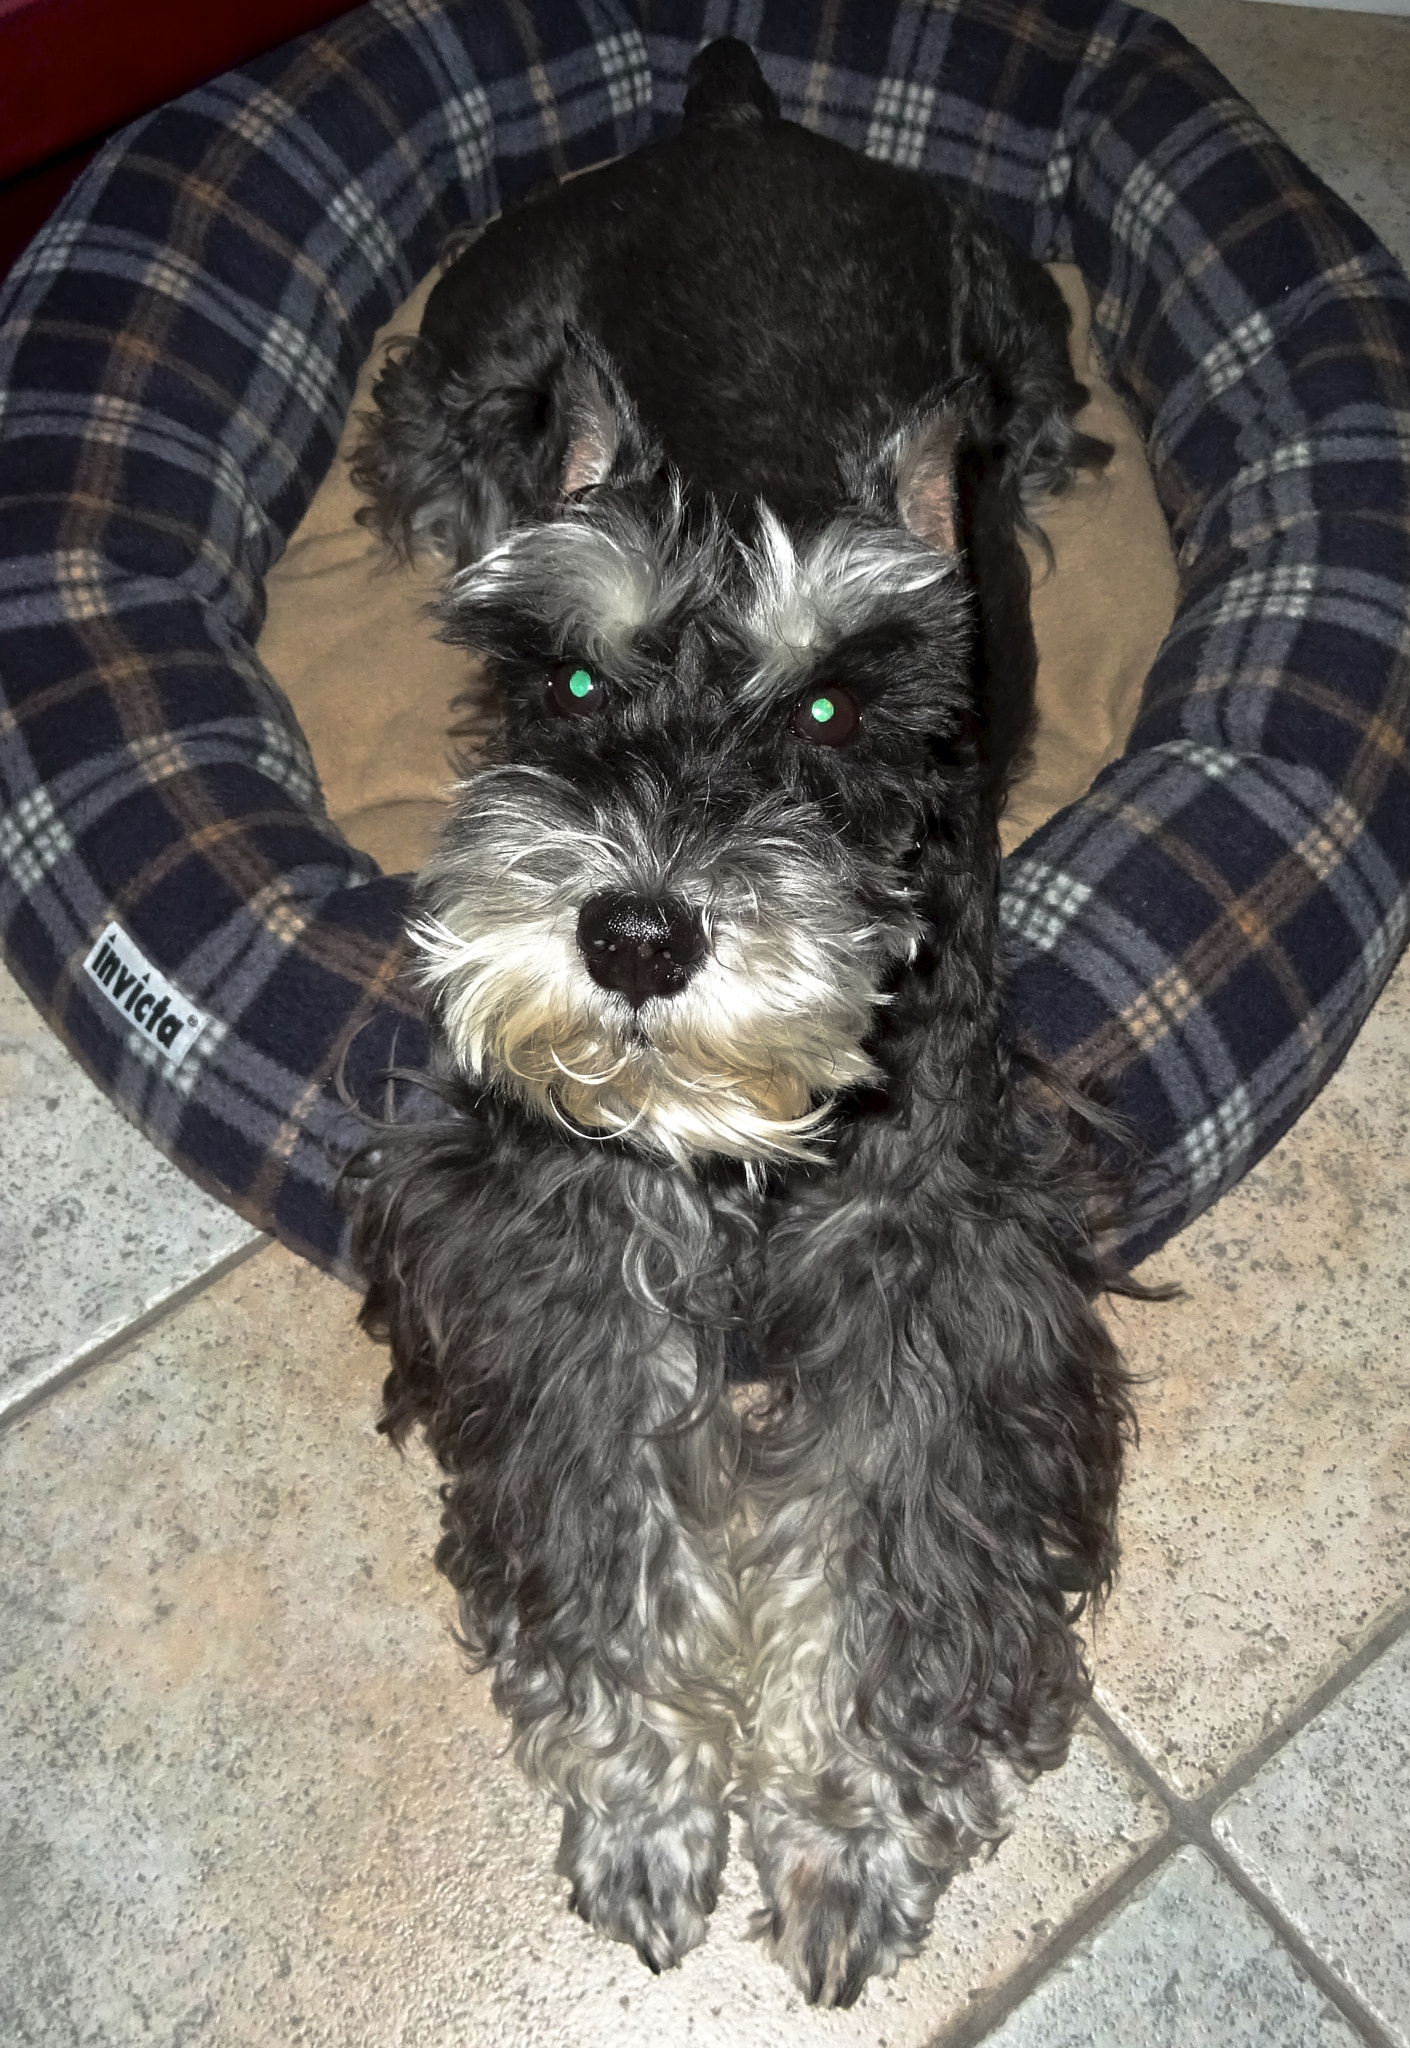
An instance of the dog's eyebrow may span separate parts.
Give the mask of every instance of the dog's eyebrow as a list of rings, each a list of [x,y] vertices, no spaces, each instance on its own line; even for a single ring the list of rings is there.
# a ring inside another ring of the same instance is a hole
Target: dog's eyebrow
[[[651,508],[607,500],[578,502],[557,518],[510,529],[481,558],[451,578],[440,610],[456,638],[502,640],[516,618],[549,629],[554,638],[619,671],[631,665],[636,643],[662,639],[673,621],[715,587],[723,545],[715,529],[687,536],[679,489],[673,489]]]
[[[767,699],[796,684],[825,654],[847,639],[887,626],[903,615],[940,633],[959,630],[968,601],[957,558],[940,552],[905,529],[854,516],[838,517],[801,547],[768,506],[757,507],[757,539],[738,545],[744,576],[731,620],[752,661],[740,691],[746,698]]]

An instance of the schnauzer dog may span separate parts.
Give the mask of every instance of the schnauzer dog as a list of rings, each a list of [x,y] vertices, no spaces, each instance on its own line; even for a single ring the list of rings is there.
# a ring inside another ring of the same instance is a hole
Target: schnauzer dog
[[[357,1168],[356,1254],[369,1284],[364,1321],[393,1347],[382,1426],[394,1437],[420,1422],[448,1478],[438,1556],[528,1773],[564,1807],[560,1862],[577,1912],[664,1969],[704,1937],[735,1813],[745,1822],[765,1901],[757,1928],[811,2000],[841,2006],[923,1941],[938,1891],[964,1856],[1003,1833],[1009,1786],[1060,1763],[1090,1683],[1073,1621],[1109,1584],[1128,1397],[1120,1359],[1090,1303],[1108,1276],[1086,1219],[1092,1186],[1076,1102],[1002,1041],[996,968],[997,813],[1029,730],[1035,662],[1019,533],[1036,501],[1109,452],[1079,432],[1063,302],[1046,273],[924,176],[870,161],[786,121],[747,48],[722,41],[695,59],[679,137],[529,200],[461,249],[432,294],[421,331],[382,370],[355,468],[370,523],[405,555],[432,549],[448,561],[442,631],[482,659],[502,718],[487,763],[466,764],[410,933],[438,1044],[432,1112],[383,1127]]]

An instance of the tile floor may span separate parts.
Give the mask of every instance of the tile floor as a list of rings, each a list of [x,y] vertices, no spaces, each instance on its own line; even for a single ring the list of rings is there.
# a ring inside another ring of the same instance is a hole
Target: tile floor
[[[1066,1770],[1037,1787],[1000,1853],[955,1882],[923,1956],[844,2015],[811,2014],[746,1939],[750,1873],[734,1863],[709,1943],[659,1982],[564,1912],[549,1818],[506,1762],[483,1686],[460,1670],[448,1594],[428,1564],[436,1516],[434,1476],[421,1453],[393,1456],[372,1430],[381,1359],[355,1332],[353,1299],[198,1194],[154,1156],[77,1073],[10,983],[0,982],[1,1239],[12,1251],[0,1284],[0,1665],[0,2047],[519,2048],[519,2044],[842,2044],[1014,2048],[1329,2048],[1410,2043],[1410,1234],[1410,964],[1404,964],[1323,1098],[1262,1167],[1156,1263],[1187,1290],[1178,1303],[1118,1310],[1127,1355],[1145,1376],[1143,1440],[1124,1503],[1125,1574],[1095,1642],[1099,1695]],[[1410,257],[1410,22],[1223,0],[1169,0],[1160,5],[1406,257]]]

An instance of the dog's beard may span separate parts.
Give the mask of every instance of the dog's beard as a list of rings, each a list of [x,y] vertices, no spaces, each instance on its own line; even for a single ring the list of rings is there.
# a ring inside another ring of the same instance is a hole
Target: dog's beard
[[[411,932],[452,1053],[467,1075],[507,1088],[536,1111],[590,1133],[627,1136],[682,1163],[707,1153],[752,1161],[814,1159],[831,1100],[841,1089],[877,1078],[866,1048],[886,967],[912,954],[921,926],[903,903],[885,922],[860,912],[833,834],[812,844],[797,805],[761,799],[725,829],[709,818],[670,828],[648,823],[620,797],[595,808],[561,780],[532,767],[488,769],[461,786],[454,825],[423,876],[424,913]],[[575,941],[581,905],[599,890],[680,898],[702,916],[708,948],[683,991],[633,1007],[589,976]]]

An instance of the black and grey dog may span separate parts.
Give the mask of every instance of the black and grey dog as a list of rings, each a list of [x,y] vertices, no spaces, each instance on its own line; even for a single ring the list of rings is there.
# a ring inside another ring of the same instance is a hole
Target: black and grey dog
[[[433,291],[420,335],[383,369],[356,468],[373,524],[400,550],[448,557],[443,631],[483,658],[503,716],[489,764],[465,769],[439,849],[422,876],[413,938],[440,1045],[437,1116],[385,1129],[363,1161],[355,1244],[369,1285],[365,1322],[393,1346],[384,1428],[423,1423],[448,1479],[439,1556],[526,1768],[565,1808],[560,1862],[578,1912],[663,1969],[703,1939],[734,1813],[744,1817],[766,1903],[758,1926],[811,2000],[844,2005],[923,1940],[938,1891],[966,1853],[1003,1832],[1007,1787],[1061,1761],[1089,1682],[1073,1620],[1109,1584],[1127,1397],[1121,1364],[1090,1303],[1104,1277],[1083,1220],[1090,1183],[1070,1115],[1001,1041],[995,955],[999,803],[1030,723],[1034,657],[1017,533],[1034,501],[1107,453],[1078,432],[1062,299],[1044,272],[922,176],[870,162],[785,121],[748,50],[723,41],[694,62],[680,137],[524,204],[463,250]]]

